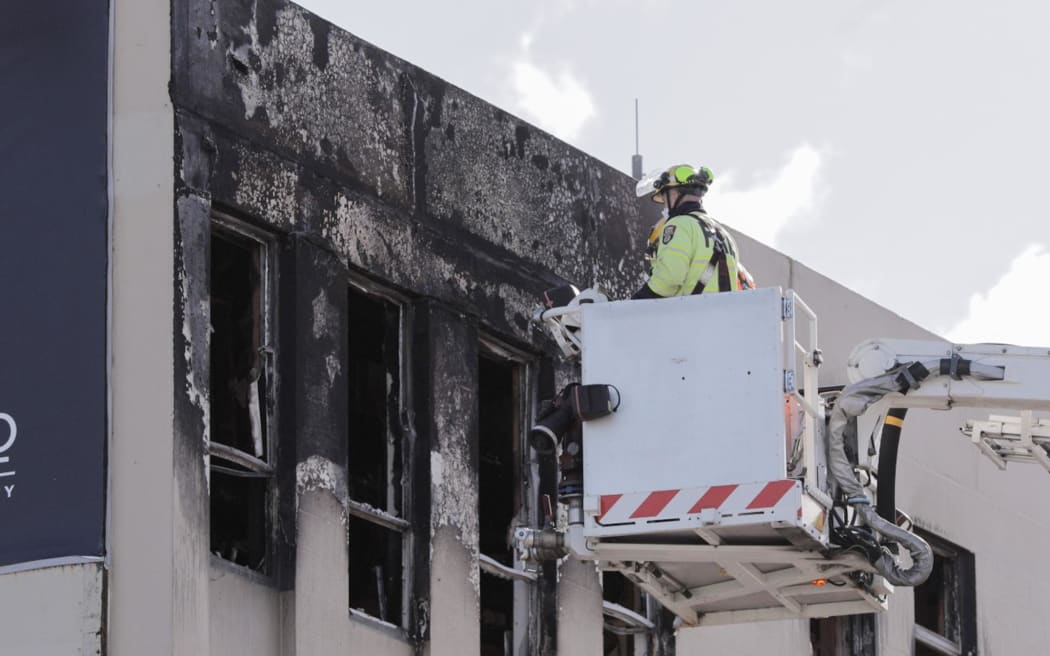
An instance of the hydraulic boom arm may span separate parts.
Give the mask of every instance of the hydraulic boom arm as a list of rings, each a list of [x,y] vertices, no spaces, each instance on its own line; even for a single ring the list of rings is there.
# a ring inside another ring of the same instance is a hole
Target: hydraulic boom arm
[[[1032,411],[1050,410],[1050,350],[999,344],[955,345],[941,341],[895,340],[881,339],[864,342],[855,348],[849,359],[849,377],[853,387],[866,379],[870,381],[894,370],[900,370],[891,386],[899,388],[876,400],[881,407],[947,409],[953,407],[984,407],[1020,410],[1020,417],[992,415],[988,421],[967,421],[961,432],[971,437],[974,444],[1002,470],[1008,462],[1038,463],[1050,473],[1050,421],[1033,419]],[[922,375],[922,370],[913,363],[920,363],[929,373],[917,379],[911,372],[912,368]]]
[[[1050,427],[1039,423],[1034,431],[1032,410],[1050,410],[1050,350],[994,344],[956,345],[941,341],[871,340],[856,347],[848,360],[850,383],[836,400],[829,419],[829,471],[837,489],[856,510],[865,523],[885,540],[901,543],[912,556],[912,567],[903,570],[888,554],[875,563],[877,569],[893,584],[915,585],[926,579],[932,566],[932,552],[923,540],[897,526],[893,517],[882,517],[874,511],[845,449],[846,433],[856,430],[856,419],[874,406],[902,408],[932,408],[947,409],[955,406],[1009,408],[1022,410],[1021,419],[970,423],[967,428],[983,452],[1004,468],[1007,461],[1037,461],[1050,471],[1050,459],[1043,445],[1050,444]]]

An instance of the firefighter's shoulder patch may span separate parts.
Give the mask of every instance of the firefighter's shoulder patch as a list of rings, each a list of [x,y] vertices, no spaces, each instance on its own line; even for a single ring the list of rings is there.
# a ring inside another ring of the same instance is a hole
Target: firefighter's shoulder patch
[[[676,226],[672,225],[668,225],[664,228],[661,241],[664,245],[668,244],[673,238],[676,230]]]

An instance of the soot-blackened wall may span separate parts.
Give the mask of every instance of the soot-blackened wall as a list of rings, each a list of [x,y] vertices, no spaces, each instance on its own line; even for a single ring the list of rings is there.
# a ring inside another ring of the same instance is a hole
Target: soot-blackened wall
[[[558,284],[600,285],[615,297],[625,297],[640,284],[645,220],[638,215],[631,179],[489,104],[324,22],[297,6],[278,0],[177,0],[173,4],[173,98],[176,115],[176,281],[177,420],[180,467],[188,468],[189,500],[203,495],[208,430],[208,226],[211,213],[218,210],[271,233],[278,249],[277,422],[273,579],[281,590],[296,586],[296,512],[304,495],[322,492],[346,501],[346,408],[345,335],[354,329],[347,316],[346,289],[350,277],[363,274],[411,300],[414,338],[409,478],[415,483],[409,505],[417,533],[431,548],[417,544],[410,633],[421,640],[440,632],[439,623],[477,620],[431,605],[436,577],[431,570],[447,543],[462,547],[475,596],[477,592],[477,343],[483,332],[550,362],[553,344],[528,320],[542,290]],[[535,638],[541,652],[554,652],[553,627]],[[207,501],[187,501],[207,528]],[[545,375],[540,392],[550,394],[554,376]],[[541,584],[549,602],[554,585]],[[568,372],[557,363],[558,379]]]

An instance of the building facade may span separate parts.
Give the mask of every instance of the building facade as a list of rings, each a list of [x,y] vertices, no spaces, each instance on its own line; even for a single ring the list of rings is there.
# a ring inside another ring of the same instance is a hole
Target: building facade
[[[1050,514],[1037,501],[1049,490],[1039,470],[999,472],[955,431],[962,419],[979,413],[913,413],[905,432],[898,498],[938,550],[938,566],[929,585],[894,593],[886,614],[679,630],[629,583],[568,560],[529,575],[515,570],[506,537],[512,525],[544,523],[557,481],[556,461],[532,453],[524,438],[536,406],[575,375],[530,316],[544,289],[561,284],[599,285],[614,298],[626,298],[643,280],[642,254],[653,211],[635,201],[633,179],[436,77],[281,0],[174,0],[169,3],[113,0],[107,497],[106,560],[0,574],[0,652],[16,654],[456,654],[881,654],[1032,654],[1045,652],[1044,599],[1050,576],[1031,566],[1050,541]],[[743,257],[760,286],[795,288],[820,316],[824,385],[843,385],[849,349],[873,336],[931,338],[931,334],[747,236],[736,234]],[[654,623],[646,630],[603,614],[603,601],[630,608]]]

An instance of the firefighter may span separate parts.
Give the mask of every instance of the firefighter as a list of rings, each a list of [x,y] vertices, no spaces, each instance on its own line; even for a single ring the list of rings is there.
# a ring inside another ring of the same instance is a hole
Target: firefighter
[[[636,190],[639,197],[647,196],[653,201],[664,205],[667,218],[656,225],[650,235],[650,245],[655,247],[649,279],[631,298],[637,299],[655,298],[737,290],[741,288],[736,245],[728,232],[704,212],[702,200],[713,179],[713,172],[707,167],[695,168],[689,165],[677,165],[640,180]]]

